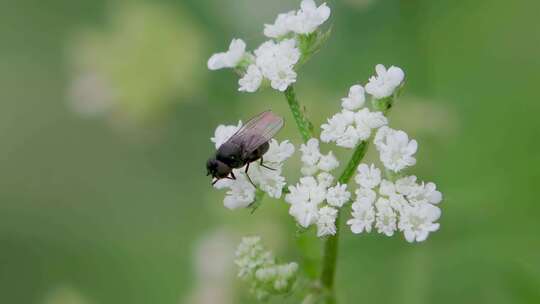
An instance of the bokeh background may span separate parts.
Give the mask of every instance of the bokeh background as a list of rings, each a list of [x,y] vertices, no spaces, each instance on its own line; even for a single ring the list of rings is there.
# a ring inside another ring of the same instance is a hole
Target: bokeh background
[[[228,71],[208,72],[205,61],[214,52],[225,49],[232,37],[244,38],[251,49],[263,41],[261,24],[300,4],[295,0],[66,1],[2,0],[0,11],[0,302],[17,304],[208,303],[252,303],[244,284],[236,281],[230,257],[242,234],[260,234],[277,255],[287,260],[299,259],[299,246],[311,255],[307,264],[316,262],[320,254],[319,244],[300,238],[283,202],[267,199],[256,213],[226,210],[222,205],[222,193],[211,190],[203,164],[214,148],[209,139],[218,123],[233,124],[269,107],[290,121],[277,138],[300,141],[282,95],[272,90],[249,95],[237,92],[236,77]],[[442,228],[424,243],[411,246],[400,236],[389,238],[375,234],[359,236],[344,232],[340,248],[337,283],[340,303],[540,303],[540,235],[538,189],[540,178],[540,133],[539,112],[540,28],[537,19],[540,6],[538,1],[331,0],[333,34],[320,53],[302,69],[295,89],[315,125],[336,112],[350,85],[368,80],[376,63],[400,65],[406,72],[408,85],[391,115],[391,126],[404,129],[419,141],[418,164],[412,171],[426,180],[434,180],[444,194]],[[293,180],[298,177],[298,154],[286,169]],[[273,302],[297,303],[294,296]],[[348,152],[333,148],[343,158]]]

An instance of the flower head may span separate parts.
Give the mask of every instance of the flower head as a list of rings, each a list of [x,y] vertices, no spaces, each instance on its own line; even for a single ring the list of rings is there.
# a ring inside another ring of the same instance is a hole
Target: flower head
[[[249,92],[253,92],[257,91],[261,84],[263,79],[263,76],[260,70],[255,64],[250,64],[244,76],[240,79],[239,80],[239,91]]]
[[[284,13],[279,14],[273,24],[264,24],[264,35],[270,38],[276,38],[283,37],[291,31],[291,24],[296,14],[295,10],[290,12]]]
[[[419,185],[413,186],[407,196],[412,204],[417,204],[428,203],[433,204],[437,204],[441,202],[442,196],[441,192],[437,191],[434,183],[430,182],[426,184],[423,183]]]
[[[377,76],[370,77],[369,82],[365,87],[366,92],[372,95],[376,98],[379,99],[391,96],[394,92],[396,88],[400,86],[404,78],[404,74],[403,70],[398,67],[391,66],[387,71],[383,64],[378,64],[375,68]]]
[[[351,231],[356,234],[362,233],[364,231],[369,233],[371,231],[373,223],[375,220],[375,212],[373,206],[370,204],[365,204],[358,201],[352,204],[352,218],[347,221],[347,224],[350,225]]]
[[[377,210],[376,213],[376,221],[375,226],[378,232],[386,235],[387,236],[392,236],[397,228],[397,215],[391,207],[389,200],[383,198],[379,198],[375,204]]]
[[[266,250],[262,245],[261,239],[257,236],[251,237],[244,237],[236,250],[236,257],[235,262],[239,269],[238,274],[239,277],[249,282],[251,286],[251,290],[259,300],[263,300],[274,294],[282,294],[288,292],[292,287],[295,281],[298,268],[298,264],[294,262],[281,264],[277,264],[274,259],[272,252]]]
[[[342,107],[345,109],[352,111],[356,110],[364,106],[365,100],[365,93],[364,88],[360,85],[354,85],[350,87],[349,92],[347,97],[343,98],[342,99]]]
[[[327,189],[326,199],[329,205],[336,207],[341,207],[350,199],[351,195],[347,190],[347,185],[338,183],[336,186]]]
[[[430,232],[433,232],[438,230],[440,226],[438,223],[433,223],[439,219],[441,212],[439,208],[430,204],[421,204],[413,206],[406,206],[401,213],[399,224],[399,229],[403,232],[405,237],[408,242],[415,242],[413,241],[421,242],[427,239]]]
[[[207,65],[210,70],[216,70],[224,68],[232,68],[236,67],[241,60],[245,53],[246,43],[241,39],[233,39],[230,44],[228,51],[214,54],[209,58]]]
[[[372,164],[369,166],[366,164],[360,164],[357,169],[357,174],[355,178],[356,183],[363,187],[371,189],[379,185],[381,181],[381,171]]]
[[[352,97],[350,93],[348,98],[344,99],[343,100],[342,104],[344,107],[341,112],[328,119],[326,124],[321,125],[322,132],[320,137],[323,142],[336,142],[337,145],[347,148],[353,148],[361,141],[369,139],[373,130],[387,124],[388,122],[385,116],[380,112],[372,112],[366,108],[362,108],[356,112],[350,111],[359,104],[355,105],[353,99],[358,97]]]
[[[293,39],[287,39],[277,43],[271,40],[265,42],[258,47],[255,51],[255,62],[264,77],[270,80],[272,88],[276,89],[283,92],[288,86],[296,81],[296,74],[294,70],[294,66],[298,61],[300,57],[300,52],[296,45],[296,41]]]
[[[315,31],[317,27],[324,23],[329,17],[331,12],[329,7],[324,3],[317,8],[316,4],[314,0],[303,0],[301,3],[301,9],[297,12],[295,16],[291,16],[290,22],[290,26],[291,30],[298,34],[309,34]]]
[[[386,168],[394,172],[398,172],[407,167],[414,165],[416,162],[414,155],[417,150],[417,142],[414,140],[410,140],[407,134],[400,130],[396,131],[387,127],[381,127],[377,133],[374,141],[377,149],[379,151],[380,159]]]
[[[408,176],[398,179],[395,183],[395,188],[398,193],[405,195],[409,195],[417,186],[416,182],[417,178],[417,177],[413,175],[414,176]]]

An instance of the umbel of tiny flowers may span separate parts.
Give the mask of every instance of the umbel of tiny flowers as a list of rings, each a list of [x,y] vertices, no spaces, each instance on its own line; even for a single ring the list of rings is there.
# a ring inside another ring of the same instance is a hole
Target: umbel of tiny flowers
[[[342,108],[341,112],[337,113],[327,120],[327,122],[321,126],[322,131],[320,137],[323,142],[334,142],[339,146],[351,149],[357,146],[359,142],[368,140],[372,136],[372,131],[388,124],[388,120],[380,110],[379,100],[393,95],[402,84],[404,79],[404,73],[400,68],[392,66],[387,72],[383,65],[379,64],[376,66],[377,76],[372,76],[364,88],[361,84],[356,84],[350,87],[348,96],[343,98],[341,104]],[[366,92],[372,96],[371,111],[366,103]],[[388,109],[390,105],[385,105],[383,109]]]
[[[290,204],[289,212],[296,220],[299,226],[307,228],[313,224],[317,225],[317,235],[321,237],[329,235],[334,235],[336,231],[335,223],[338,211],[350,197],[350,193],[347,190],[347,185],[338,183],[334,185],[334,177],[329,173],[339,166],[339,163],[331,151],[326,154],[322,154],[319,149],[319,143],[317,139],[313,138],[299,148],[302,153],[301,159],[303,164],[302,171],[304,175],[297,184],[288,187],[289,192],[285,197],[285,201]]]
[[[426,240],[430,232],[438,230],[439,224],[434,222],[440,218],[441,210],[435,205],[441,202],[442,196],[433,183],[416,183],[417,176],[406,176],[398,179],[394,182],[380,178],[381,171],[373,165],[369,167],[365,164],[361,164],[355,179],[360,188],[356,192],[356,198],[352,205],[352,218],[347,221],[353,233],[371,232],[374,223],[378,232],[391,237],[397,229],[402,232],[408,242],[420,242]]]
[[[213,70],[225,68],[234,68],[240,76],[238,90],[244,92],[256,92],[262,84],[268,83],[273,88],[283,92],[297,80],[296,68],[298,63],[307,61],[320,47],[327,37],[327,33],[322,33],[317,29],[330,17],[330,8],[324,3],[318,7],[313,0],[302,0],[299,10],[280,14],[278,16],[273,24],[264,24],[264,35],[271,39],[263,43],[252,52],[246,51],[246,43],[240,39],[232,39],[228,51],[214,54],[208,59],[208,69]]]
[[[393,181],[382,178],[381,170],[374,165],[360,164],[358,168],[355,180],[359,187],[355,192],[356,198],[352,205],[351,218],[347,222],[353,233],[371,232],[373,224],[378,232],[387,236],[391,236],[398,230],[402,232],[408,242],[420,242],[426,240],[430,232],[438,230],[440,224],[436,223],[442,213],[436,205],[440,203],[443,195],[437,190],[434,183],[417,183],[417,177],[413,175],[401,177]],[[414,157],[417,147],[416,141],[410,140],[405,132],[397,131],[387,127],[383,127],[378,130],[374,140],[380,159],[386,170],[399,174],[405,168],[413,165],[417,162]]]
[[[258,188],[272,198],[280,198],[282,195],[282,190],[286,183],[282,173],[283,162],[293,155],[295,149],[293,145],[286,140],[280,143],[273,138],[269,143],[269,149],[264,156],[265,165],[273,169],[271,170],[262,166],[257,162],[251,163],[249,169],[249,176]],[[233,169],[236,180],[226,179],[222,179],[215,183],[214,187],[218,189],[227,189],[226,195],[224,199],[224,206],[230,209],[234,209],[247,207],[255,202],[257,189],[250,182],[245,172],[245,167],[238,169]],[[214,135],[211,139],[217,149],[233,135],[243,125],[240,120],[237,125],[219,125],[215,130]]]
[[[242,279],[248,282],[251,286],[250,291],[260,300],[267,300],[270,296],[288,293],[293,287],[296,280],[296,276],[298,268],[298,264],[294,262],[279,264],[275,262],[272,252],[265,250],[259,236],[243,237],[235,253],[235,263],[238,267],[238,276]]]

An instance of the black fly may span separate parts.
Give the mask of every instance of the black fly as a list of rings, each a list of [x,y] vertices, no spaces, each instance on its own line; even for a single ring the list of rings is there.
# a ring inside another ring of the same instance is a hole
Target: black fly
[[[224,143],[217,150],[215,156],[211,157],[206,163],[207,171],[207,175],[211,175],[215,179],[211,185],[215,184],[218,180],[223,178],[236,179],[232,170],[246,166],[245,172],[251,183],[253,183],[247,174],[250,163],[259,160],[262,167],[273,170],[272,168],[266,167],[263,163],[263,155],[268,151],[269,147],[268,141],[281,129],[284,123],[283,119],[270,111],[266,111],[256,116],[251,119]]]

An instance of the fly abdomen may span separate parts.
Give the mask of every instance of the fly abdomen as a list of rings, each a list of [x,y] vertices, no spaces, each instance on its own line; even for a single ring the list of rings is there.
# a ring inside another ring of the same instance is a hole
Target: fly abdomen
[[[248,155],[247,154],[246,158],[248,162],[253,162],[261,158],[269,149],[269,143],[267,142],[265,142],[252,152]]]

